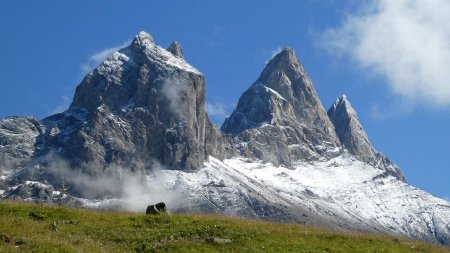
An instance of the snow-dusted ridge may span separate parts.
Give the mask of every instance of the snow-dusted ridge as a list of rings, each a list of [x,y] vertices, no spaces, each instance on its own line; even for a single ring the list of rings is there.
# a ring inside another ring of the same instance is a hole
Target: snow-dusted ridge
[[[125,47],[114,53],[103,61],[96,69],[101,74],[113,79],[118,83],[120,82],[121,74],[126,67],[136,67],[136,64],[132,58],[136,57],[132,49],[133,46],[138,46],[140,54],[142,52],[150,59],[159,65],[174,70],[179,69],[199,75],[203,75],[202,73],[185,61],[182,57],[178,57],[160,46],[155,44],[152,37],[147,33],[142,31],[137,35],[136,35],[131,45]]]
[[[178,69],[180,69],[200,75],[204,75],[193,67],[182,58],[174,55],[165,49],[155,44],[154,43],[152,38],[147,32],[141,31],[135,38],[133,42],[140,43],[140,46],[143,47],[143,51],[148,57],[165,66],[169,66]],[[126,54],[128,50],[126,47],[124,50],[118,51]]]

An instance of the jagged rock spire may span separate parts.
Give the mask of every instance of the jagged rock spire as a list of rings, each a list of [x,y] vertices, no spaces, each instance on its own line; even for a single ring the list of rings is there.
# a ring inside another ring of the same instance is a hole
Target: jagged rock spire
[[[131,44],[131,45],[133,48],[142,49],[149,46],[154,44],[154,40],[152,36],[146,32],[145,31],[141,31],[135,36]]]
[[[386,157],[377,151],[375,149],[371,144],[366,133],[358,119],[356,112],[348,100],[345,94],[336,100],[327,113],[335,128],[338,137],[344,148],[348,150],[349,153],[354,155],[359,159],[374,166],[384,170],[389,174],[405,182],[404,176],[399,168]]]
[[[237,123],[233,117],[242,117],[249,113],[257,115],[269,115],[271,118],[259,119],[258,122],[273,122],[272,118],[280,115],[272,112],[277,110],[277,104],[284,108],[278,108],[280,112],[289,114],[289,120],[293,119],[309,126],[328,136],[326,139],[331,143],[335,144],[340,143],[335,135],[333,127],[329,120],[312,83],[296,56],[294,51],[290,48],[285,48],[270,60],[255,83],[242,95],[238,103],[236,110],[224,124],[221,128],[226,132],[236,132],[236,125],[228,125],[233,121]],[[281,102],[266,102],[269,98],[274,99]],[[261,110],[270,111],[259,114],[255,110]],[[250,106],[253,100],[257,104]],[[263,108],[262,104],[272,108]],[[240,123],[242,130],[246,129]],[[251,118],[247,117],[244,121]],[[249,128],[254,126],[249,125]]]
[[[184,59],[183,50],[180,44],[176,41],[175,41],[170,44],[171,45],[167,48],[167,52],[168,51],[173,54],[173,55],[178,57]]]
[[[244,139],[250,139],[256,143],[245,146],[252,151],[245,150],[244,153],[253,152],[257,158],[277,163],[289,164],[301,159],[311,159],[321,153],[328,153],[324,150],[333,150],[340,145],[333,126],[328,117],[317,95],[313,85],[297,58],[293,50],[285,47],[281,52],[274,56],[266,66],[257,80],[240,98],[236,108],[230,117],[226,119],[221,129],[226,133],[240,136]],[[271,159],[264,159],[271,156]]]
[[[285,74],[287,78],[292,79],[301,72],[304,73],[304,71],[294,52],[291,48],[285,47],[269,61],[264,69],[261,74],[257,81],[263,83],[272,84],[276,81],[281,81],[278,79],[276,79],[277,75]],[[287,82],[278,82],[277,84],[281,85],[281,86],[290,84]],[[276,88],[275,86],[271,88]]]
[[[293,103],[296,95],[293,89],[293,82],[297,80],[299,77],[303,76],[308,79],[300,63],[295,55],[294,51],[290,48],[284,48],[276,55],[270,60],[260,75],[256,82],[257,83],[261,83],[270,88],[278,92],[286,99]]]
[[[342,144],[350,153],[362,158],[366,161],[373,160],[376,158],[376,153],[368,139],[368,137],[361,125],[355,111],[348,100],[345,94],[336,100],[328,111],[328,115],[334,126],[337,134]]]
[[[320,125],[321,131],[330,135],[330,142],[334,143],[338,143],[337,137],[335,136],[333,127],[329,120],[312,83],[309,77],[294,52],[291,48],[285,48],[271,59],[259,77],[256,83],[261,83],[265,86],[271,88],[277,92],[292,105],[296,118],[303,123],[317,126]]]

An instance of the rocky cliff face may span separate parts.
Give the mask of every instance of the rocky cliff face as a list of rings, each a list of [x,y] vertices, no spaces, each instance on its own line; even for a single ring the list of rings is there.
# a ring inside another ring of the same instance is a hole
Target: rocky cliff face
[[[334,125],[337,134],[344,148],[361,160],[383,170],[387,173],[396,177],[405,182],[405,178],[399,168],[386,157],[374,149],[374,148],[369,141],[368,137],[361,124],[354,109],[353,108],[345,95],[343,95],[335,101],[335,102],[328,111],[328,115]]]
[[[47,143],[46,147],[69,159],[73,167],[82,167],[89,171],[93,167],[99,168],[112,163],[128,167],[132,170],[150,169],[152,159],[169,168],[185,170],[194,170],[201,167],[206,158],[205,139],[205,129],[208,123],[205,108],[205,86],[204,75],[184,61],[181,46],[177,43],[172,43],[168,51],[156,45],[149,34],[141,32],[134,39],[131,44],[115,53],[87,75],[77,88],[72,104],[66,112],[44,119],[43,124],[47,127],[44,139]]]
[[[20,183],[21,181],[17,182],[14,179],[16,174],[32,162],[37,152],[38,138],[44,131],[43,126],[34,117],[9,117],[4,119],[0,119],[0,193],[2,189],[6,189],[13,184]]]
[[[286,47],[269,62],[257,80],[241,97],[236,108],[230,117],[226,119],[221,128],[223,132],[234,135],[240,141],[239,152],[244,156],[249,156],[279,164],[289,165],[298,160],[314,160],[323,157],[332,157],[338,153],[340,145],[339,140],[335,133],[334,128],[325,111],[308,76],[295,55],[292,49]]]
[[[332,106],[328,111],[328,115],[335,127],[338,136],[342,144],[350,153],[355,155],[359,157],[365,161],[371,161],[376,160],[376,153],[369,141],[367,135],[363,129],[359,121],[355,111],[352,107],[350,103],[347,99],[345,95],[343,95],[335,101],[335,102]]]
[[[34,156],[35,152],[36,138],[45,132],[44,131],[43,127],[39,121],[32,117],[18,117],[16,116],[3,119],[0,120],[0,172],[7,164],[11,167],[15,167],[25,163]]]

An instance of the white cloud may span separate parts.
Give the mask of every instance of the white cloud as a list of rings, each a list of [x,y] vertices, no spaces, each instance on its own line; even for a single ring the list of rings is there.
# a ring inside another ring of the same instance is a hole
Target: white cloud
[[[228,106],[227,106],[224,104],[216,101],[216,102],[209,103],[208,101],[206,104],[206,109],[208,114],[211,118],[216,124],[221,124],[224,120],[229,114],[228,110]]]
[[[264,50],[263,52],[265,55],[269,55],[269,59],[268,57],[265,61],[265,65],[266,64],[272,59],[273,59],[274,56],[281,52],[283,48],[280,46],[277,47],[277,48],[271,51],[267,50],[268,51]]]
[[[222,117],[226,117],[227,115],[226,109],[224,104],[218,102],[215,102],[211,103],[206,103],[206,107],[208,114],[208,115],[213,116]]]
[[[187,112],[186,97],[188,93],[188,89],[189,85],[185,79],[173,76],[172,76],[164,82],[161,90],[161,94],[168,100],[169,104],[169,110],[177,116],[179,120],[185,121]]]
[[[113,53],[126,46],[130,44],[129,40],[117,46],[109,47],[111,48],[106,48],[98,52],[96,52],[89,56],[88,62],[86,63],[81,64],[80,69],[81,67],[82,73],[83,75],[87,73],[96,67],[108,57],[112,55]]]
[[[124,43],[124,44],[117,46],[105,49],[92,55],[91,55],[90,59],[95,62],[98,63],[102,62],[104,60],[115,52],[119,50],[120,48],[125,47],[125,46],[130,43]]]
[[[367,69],[386,78],[387,82],[393,93],[406,103],[435,106],[450,106],[450,1],[446,0],[372,0],[364,1],[358,13],[347,16],[343,24],[336,28],[330,28],[323,33],[322,42],[327,49],[334,54],[348,56],[358,64]]]
[[[62,100],[63,100],[61,104],[55,107],[50,113],[53,114],[60,113],[64,111],[70,106],[71,102],[71,98],[67,96],[61,96]]]
[[[112,55],[113,53],[126,46],[130,44],[129,40],[119,45],[104,49],[94,53],[88,57],[88,60],[80,65],[81,71],[79,78],[83,78],[86,74],[96,67],[108,57]],[[62,102],[53,109],[54,110],[48,111],[52,114],[60,113],[66,110],[70,105],[72,101],[72,99],[68,96],[62,96]]]

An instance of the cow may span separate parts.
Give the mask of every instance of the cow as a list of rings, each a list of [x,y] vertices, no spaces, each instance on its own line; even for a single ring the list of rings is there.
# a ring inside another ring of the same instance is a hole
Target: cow
[[[160,202],[155,205],[149,205],[146,210],[146,214],[150,214],[154,215],[158,214],[165,213],[167,212],[165,203],[164,202]]]

